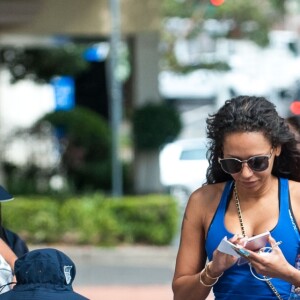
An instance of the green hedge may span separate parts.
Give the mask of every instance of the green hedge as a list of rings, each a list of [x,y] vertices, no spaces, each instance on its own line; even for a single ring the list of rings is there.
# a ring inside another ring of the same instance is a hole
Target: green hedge
[[[178,221],[178,210],[176,202],[171,196],[164,195],[129,196],[118,199],[108,198],[101,194],[77,197],[61,200],[51,198],[41,197],[34,199],[30,199],[22,197],[18,197],[14,201],[2,204],[2,210],[3,222],[6,227],[16,232],[29,243],[65,243],[82,244],[105,245],[115,245],[123,243],[136,244],[134,243],[157,245],[166,245],[170,243],[176,234]]]
[[[177,109],[163,102],[155,103],[150,102],[138,108],[133,112],[132,121],[133,140],[136,148],[140,150],[148,151],[159,149],[163,145],[168,142],[173,141],[179,134],[182,128],[182,124],[179,112],[178,113]]]

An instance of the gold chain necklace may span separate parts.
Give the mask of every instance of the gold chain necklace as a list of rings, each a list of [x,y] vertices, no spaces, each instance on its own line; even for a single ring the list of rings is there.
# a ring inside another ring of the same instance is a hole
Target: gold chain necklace
[[[236,186],[234,183],[234,188],[235,204],[237,209],[238,215],[239,220],[242,233],[243,237],[246,237],[246,235],[243,220],[242,215],[239,198],[238,197],[237,188],[236,190]],[[266,276],[263,276],[264,280],[268,285],[273,292],[279,300],[283,300],[282,298],[274,286],[271,282],[271,281],[266,278]]]

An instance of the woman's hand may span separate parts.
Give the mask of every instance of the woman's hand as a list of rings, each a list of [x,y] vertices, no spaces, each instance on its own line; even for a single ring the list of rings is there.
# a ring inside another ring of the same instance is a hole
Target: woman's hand
[[[282,278],[283,279],[285,278],[287,273],[292,266],[288,263],[283,254],[278,243],[270,235],[269,239],[270,247],[272,248],[270,252],[254,252],[243,248],[244,253],[239,253],[248,260],[251,265],[255,270],[259,274],[268,277]]]
[[[217,277],[237,262],[238,258],[234,256],[223,253],[216,249],[213,253],[213,257],[211,263],[210,261],[209,271],[212,277]],[[247,238],[237,234],[230,239],[228,240],[231,242],[238,245],[243,246]]]

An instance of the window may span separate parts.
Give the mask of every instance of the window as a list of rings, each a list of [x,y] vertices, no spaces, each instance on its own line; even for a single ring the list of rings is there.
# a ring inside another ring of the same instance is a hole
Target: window
[[[205,160],[206,158],[206,151],[208,151],[204,148],[202,149],[191,149],[183,150],[180,156],[180,160]]]

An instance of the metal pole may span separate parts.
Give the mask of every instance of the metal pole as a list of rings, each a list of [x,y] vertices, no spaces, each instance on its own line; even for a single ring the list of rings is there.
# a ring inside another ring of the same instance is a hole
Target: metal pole
[[[110,82],[110,97],[111,95],[110,104],[111,121],[112,133],[112,194],[117,197],[122,196],[123,192],[122,183],[122,166],[120,158],[120,129],[122,118],[122,90],[121,83],[117,75],[117,69],[119,61],[119,52],[121,40],[120,33],[120,7],[119,0],[110,0],[111,25],[110,46],[109,66]]]

